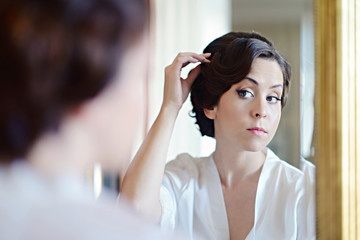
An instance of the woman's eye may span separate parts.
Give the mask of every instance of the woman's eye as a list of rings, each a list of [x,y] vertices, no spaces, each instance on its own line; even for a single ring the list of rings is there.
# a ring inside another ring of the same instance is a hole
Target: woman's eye
[[[245,90],[237,90],[237,94],[238,93],[240,97],[247,98],[255,96],[249,91]]]
[[[267,101],[271,103],[276,103],[281,101],[281,99],[277,97],[274,96],[270,96],[266,98]]]

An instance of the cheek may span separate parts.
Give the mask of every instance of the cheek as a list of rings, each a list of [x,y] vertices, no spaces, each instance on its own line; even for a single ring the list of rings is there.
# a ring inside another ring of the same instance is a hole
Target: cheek
[[[108,151],[112,151],[118,155],[131,155],[132,149],[137,132],[141,125],[141,120],[144,119],[145,113],[145,98],[146,94],[144,77],[144,72],[139,64],[135,66],[128,66],[126,70],[120,75],[117,85],[117,89],[113,94],[111,102],[112,109],[111,114],[112,118],[112,129],[108,129],[112,139],[112,143],[107,143],[113,148]],[[119,143],[122,145],[120,148]]]
[[[122,137],[128,142],[133,139],[137,129],[140,124],[140,119],[143,117],[141,113],[145,110],[143,107],[145,91],[140,84],[130,84],[122,89],[117,96],[117,100],[113,101],[118,103],[113,110],[115,115],[114,124],[117,128],[117,132],[123,133],[117,137]]]
[[[277,129],[281,118],[281,107],[275,107],[271,110],[272,114],[270,116],[270,122],[274,132],[276,132]]]
[[[134,96],[135,89],[127,87],[128,91],[123,91],[122,88],[116,89],[116,86],[112,86],[112,89],[104,96],[96,100],[93,105],[92,105],[87,118],[90,123],[90,131],[93,132],[94,140],[96,144],[101,162],[102,160],[103,167],[110,167],[119,168],[120,164],[122,169],[127,163],[131,156],[132,145],[136,130],[139,126],[139,114],[141,107],[141,99]]]
[[[146,77],[147,59],[144,53],[146,50],[145,46],[141,43],[136,47],[129,50],[124,58],[122,69],[121,73],[119,77],[118,92],[115,96],[118,105],[116,106],[118,114],[118,121],[121,122],[121,130],[124,134],[125,140],[129,142],[129,140],[134,138],[136,134],[136,130],[138,129],[145,117],[146,87],[145,81]]]
[[[231,121],[235,121],[239,122],[240,121],[247,115],[249,107],[249,103],[245,101],[240,101],[237,99],[225,99],[222,103],[222,110],[221,114],[223,118],[228,120]]]
[[[114,167],[119,168],[126,169],[127,165],[131,158],[135,138],[141,125],[141,120],[144,119],[145,107],[145,64],[139,56],[139,52],[129,51],[122,61],[124,63],[112,85],[100,96],[96,100],[96,105],[92,120],[94,123],[94,131],[96,135],[96,139],[104,166]],[[135,64],[127,64],[130,62]]]
[[[220,108],[217,114],[217,120],[222,126],[222,128],[228,128],[230,127],[239,125],[239,124],[242,120],[242,112],[239,112],[239,109],[232,107],[234,106],[228,105],[223,105],[221,109]]]

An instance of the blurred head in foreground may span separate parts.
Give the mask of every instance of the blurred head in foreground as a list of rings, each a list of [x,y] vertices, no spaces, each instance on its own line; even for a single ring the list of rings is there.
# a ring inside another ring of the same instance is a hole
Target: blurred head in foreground
[[[142,101],[141,81],[144,77],[146,62],[146,45],[144,39],[144,31],[147,15],[144,1],[138,0],[3,0],[0,4],[0,131],[0,163],[9,164],[15,159],[21,158],[47,169],[54,169],[68,168],[79,169],[92,162],[101,161],[107,168],[118,169],[127,164],[123,159],[128,159],[135,128],[137,123],[139,108]]]

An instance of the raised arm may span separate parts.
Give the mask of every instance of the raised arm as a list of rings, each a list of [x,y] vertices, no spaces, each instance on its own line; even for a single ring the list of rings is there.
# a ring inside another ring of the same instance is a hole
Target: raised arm
[[[167,66],[165,70],[165,81],[163,102],[159,114],[145,139],[129,167],[122,184],[121,191],[121,196],[127,198],[134,205],[135,209],[141,213],[159,220],[161,215],[161,207],[159,199],[161,186],[166,160],[167,153],[174,126],[178,113],[189,93],[192,84],[194,80],[200,72],[200,66],[198,66],[191,71],[186,79],[180,78],[181,69],[190,63],[204,62],[208,62],[209,54],[179,53],[171,65]]]

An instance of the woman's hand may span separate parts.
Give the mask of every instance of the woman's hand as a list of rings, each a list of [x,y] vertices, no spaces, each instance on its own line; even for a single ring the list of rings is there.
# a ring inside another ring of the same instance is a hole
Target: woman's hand
[[[207,59],[212,54],[208,53],[203,54],[189,53],[179,53],[174,60],[173,63],[165,68],[165,79],[164,94],[163,103],[162,107],[169,107],[173,108],[177,111],[179,111],[186,99],[190,91],[191,86],[193,82],[200,72],[200,64],[191,71],[186,79],[181,78],[181,72],[182,68],[186,66],[190,63],[207,62],[211,62]]]
[[[161,186],[165,167],[168,148],[178,112],[188,95],[193,82],[200,72],[200,66],[198,66],[190,72],[186,79],[182,79],[180,76],[181,69],[190,63],[205,62],[209,62],[207,59],[211,54],[180,53],[175,59],[172,64],[165,68],[165,84],[163,106],[150,130],[133,160],[130,165],[123,180],[121,189],[122,195],[128,199],[133,205],[137,211],[158,220],[160,219],[162,210],[159,199]]]

